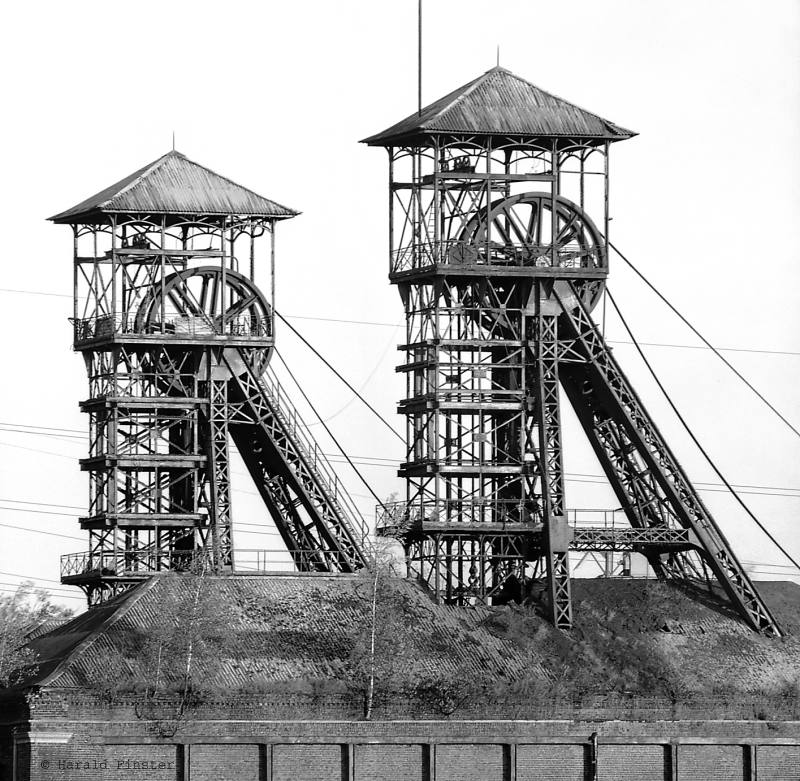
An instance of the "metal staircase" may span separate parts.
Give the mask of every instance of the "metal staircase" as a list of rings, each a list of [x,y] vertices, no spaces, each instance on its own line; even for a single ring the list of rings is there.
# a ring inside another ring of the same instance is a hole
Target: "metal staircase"
[[[262,376],[252,364],[245,349],[238,348],[233,361],[227,354],[222,360],[231,373],[228,390],[230,414],[229,428],[231,436],[299,571],[333,571],[352,572],[366,564],[369,552],[369,529],[306,425],[271,370],[267,368]]]

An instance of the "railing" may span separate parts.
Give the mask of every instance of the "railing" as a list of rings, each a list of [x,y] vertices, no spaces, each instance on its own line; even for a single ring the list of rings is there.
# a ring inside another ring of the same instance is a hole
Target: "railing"
[[[181,391],[181,395],[189,397],[196,397],[198,393],[197,388],[198,379],[196,373],[180,373],[167,371],[157,372],[142,372],[134,370],[126,373],[120,372],[106,372],[90,375],[89,380],[90,398],[94,399],[111,396],[150,397],[163,397],[165,388],[170,388]]]
[[[203,550],[158,552],[153,550],[122,552],[107,551],[98,553],[80,552],[61,555],[60,574],[62,579],[72,577],[121,577],[126,578],[139,577],[144,578],[163,572],[200,572],[204,566],[210,567],[210,552]],[[233,551],[233,571],[239,573],[284,572],[313,571],[320,557],[320,550],[287,548],[277,549],[237,549]],[[336,556],[336,552],[328,552],[325,557]],[[342,564],[346,564],[345,557],[340,554]]]
[[[270,572],[313,572],[320,559],[320,550],[314,549],[281,548],[283,549],[234,549],[234,571],[240,574]],[[339,554],[341,566],[351,564],[344,555]],[[325,556],[329,561],[332,556],[337,556],[336,552],[326,552]]]
[[[156,336],[169,339],[192,338],[214,335],[223,335],[241,338],[266,338],[271,336],[273,332],[272,318],[256,318],[249,315],[242,315],[225,320],[223,330],[220,318],[181,315],[177,315],[165,321],[142,323],[136,315],[116,314],[114,315],[99,315],[87,318],[72,319],[75,343],[79,343],[122,334]]]
[[[80,576],[131,577],[146,577],[161,571],[189,571],[208,562],[209,551],[161,551],[149,548],[138,551],[105,551],[93,553],[87,552],[70,553],[62,555],[60,561],[60,573],[62,578]]]
[[[355,532],[362,545],[367,541],[370,534],[368,526],[325,455],[320,449],[309,428],[294,406],[288,393],[284,390],[270,366],[259,379],[271,398],[277,411],[281,416],[302,453],[314,470],[325,482],[325,489],[331,493],[333,498],[346,512],[350,519],[356,526]]]
[[[422,269],[439,265],[455,266],[482,265],[544,268],[549,267],[579,269],[599,269],[603,267],[601,247],[588,248],[570,243],[557,247],[554,264],[551,246],[546,244],[518,243],[503,244],[496,242],[473,243],[451,239],[439,241],[411,244],[393,251],[390,256],[390,272],[395,273]]]
[[[618,551],[631,550],[637,547],[652,545],[659,547],[684,547],[691,544],[690,532],[686,529],[663,526],[655,526],[640,528],[630,526],[621,509],[610,511],[570,511],[568,518],[574,535],[570,546],[573,550],[595,551]]]
[[[540,504],[533,500],[448,500],[413,500],[409,502],[398,501],[380,505],[376,508],[377,532],[388,535],[401,534],[421,527],[426,523],[473,524],[496,524],[499,530],[507,523],[519,524],[523,523],[530,524],[532,532],[542,522]]]
[[[471,526],[491,524],[501,531],[506,524],[529,524],[529,533],[541,532],[542,516],[541,507],[536,500],[414,500],[389,503],[376,507],[377,533],[388,536],[401,536],[430,524],[443,524]],[[567,520],[573,532],[572,549],[604,551],[630,550],[638,546],[656,545],[662,547],[691,545],[690,533],[685,529],[664,527],[635,528],[630,526],[621,509],[572,509],[567,511]]]

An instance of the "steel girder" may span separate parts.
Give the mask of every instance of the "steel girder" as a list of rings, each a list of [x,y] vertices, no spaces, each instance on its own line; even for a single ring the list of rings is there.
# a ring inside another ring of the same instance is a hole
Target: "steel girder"
[[[367,531],[343,489],[286,396],[269,370],[261,377],[255,370],[246,351],[239,349],[237,362],[223,359],[231,374],[229,398],[236,411],[231,423],[231,435],[299,570],[353,572],[367,563],[368,551]]]
[[[218,572],[232,567],[233,554],[229,446],[229,436],[228,383],[226,379],[221,379],[210,376],[207,383],[208,397],[207,428],[206,443],[208,452],[207,473],[210,492],[211,506],[214,510],[209,517],[211,537],[211,558],[213,570]]]
[[[570,362],[561,373],[562,383],[583,428],[632,526],[639,529],[662,530],[668,528],[681,528],[690,531],[694,550],[660,553],[658,547],[649,548],[648,558],[659,576],[671,579],[695,581],[709,568],[743,619],[756,630],[780,636],[780,629],[723,535],[611,353],[572,284],[568,295],[556,292],[562,312],[558,323],[566,337],[572,339],[584,358],[584,362]]]
[[[542,504],[544,512],[544,546],[547,562],[550,619],[557,628],[568,629],[572,627],[572,613],[569,572],[569,536],[564,499],[564,483],[559,402],[557,313],[543,297],[543,292],[537,282],[534,345],[537,389],[535,399],[538,415],[539,445],[539,463],[542,476]]]

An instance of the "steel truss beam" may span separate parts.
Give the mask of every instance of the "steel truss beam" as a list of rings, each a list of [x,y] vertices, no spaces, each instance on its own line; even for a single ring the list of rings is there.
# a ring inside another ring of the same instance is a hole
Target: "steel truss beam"
[[[230,398],[238,410],[237,417],[231,421],[231,435],[299,570],[308,570],[353,572],[367,563],[367,532],[363,521],[294,408],[270,371],[259,377],[246,351],[239,349],[237,353],[239,360],[223,359],[232,376],[229,388]]]
[[[213,377],[212,356],[210,349],[207,353],[207,363],[210,375],[207,382],[208,398],[207,426],[208,430],[206,438],[208,453],[208,479],[210,490],[210,515],[209,522],[211,533],[211,559],[213,570],[219,572],[231,568],[233,564],[231,517],[231,505],[229,439],[228,380]]]
[[[574,286],[569,284],[569,295],[556,291],[561,308],[560,326],[569,338],[574,339],[585,359],[585,363],[571,363],[560,373],[564,388],[618,498],[632,526],[639,529],[682,528],[692,532],[696,549],[659,555],[650,554],[649,558],[658,575],[671,579],[692,581],[703,575],[707,565],[744,620],[755,629],[769,634],[780,635],[780,629],[726,540],[606,345]]]
[[[548,606],[553,623],[557,628],[568,629],[572,627],[572,613],[568,557],[570,538],[564,501],[563,466],[559,402],[557,310],[544,298],[545,292],[537,282],[537,311],[534,323],[535,329],[534,340],[537,393],[534,400],[537,410],[539,437],[539,461],[542,478],[542,502],[544,514],[544,536],[547,565],[549,600]]]

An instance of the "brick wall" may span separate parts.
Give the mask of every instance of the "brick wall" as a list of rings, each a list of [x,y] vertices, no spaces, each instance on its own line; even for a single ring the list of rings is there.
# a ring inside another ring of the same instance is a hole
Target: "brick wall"
[[[90,779],[174,781],[262,781],[495,781],[587,781],[593,772],[591,735],[596,732],[598,743],[598,778],[602,781],[662,781],[677,773],[678,781],[754,780],[757,768],[759,781],[800,781],[800,721],[661,721],[549,719],[537,720],[364,720],[341,718],[324,719],[304,705],[306,720],[281,718],[270,699],[252,699],[192,713],[172,738],[137,716],[132,702],[114,707],[69,692],[42,695],[32,703],[32,722],[19,721],[23,734],[16,747],[20,771],[14,781],[62,781],[69,776]],[[0,778],[9,779],[10,731],[4,728],[4,765]]]
[[[275,745],[272,754],[272,781],[346,781],[347,761],[347,747],[343,745],[322,745],[298,744],[296,745]]]
[[[679,747],[678,758],[678,770],[681,781],[749,781],[749,773],[747,766],[746,748],[738,745],[726,746],[692,745],[684,745]],[[800,780],[800,766],[795,776]]]
[[[597,761],[599,781],[670,781],[669,750],[665,745],[599,745]]]
[[[756,760],[759,781],[798,781],[800,777],[800,746],[785,745],[781,746],[762,745],[757,747]]]
[[[574,745],[546,744],[528,745],[517,745],[516,757],[517,781],[585,781],[590,767],[590,758],[588,746],[582,744]]]
[[[188,752],[191,781],[221,781],[219,779],[234,778],[238,781],[259,781],[265,774],[265,761],[263,748],[257,744],[196,744],[188,747]]]
[[[509,763],[507,747],[500,745],[483,745],[456,744],[452,745],[437,745],[435,751],[435,781],[487,781],[491,779],[505,779],[509,777],[508,768]]]
[[[5,772],[1,781],[63,781],[68,778],[122,781],[333,781],[512,781],[590,781],[593,769],[590,743],[575,737],[575,743],[435,743],[303,743],[191,743],[180,745],[151,742],[105,745],[87,740],[86,736],[53,733],[47,739],[17,744],[17,778]],[[784,781],[800,780],[800,745],[743,745],[619,743],[599,746],[597,767],[599,781],[752,781]],[[672,753],[676,750],[678,763],[673,766]]]
[[[356,745],[354,752],[354,781],[427,781],[429,769],[428,747],[420,745]]]

